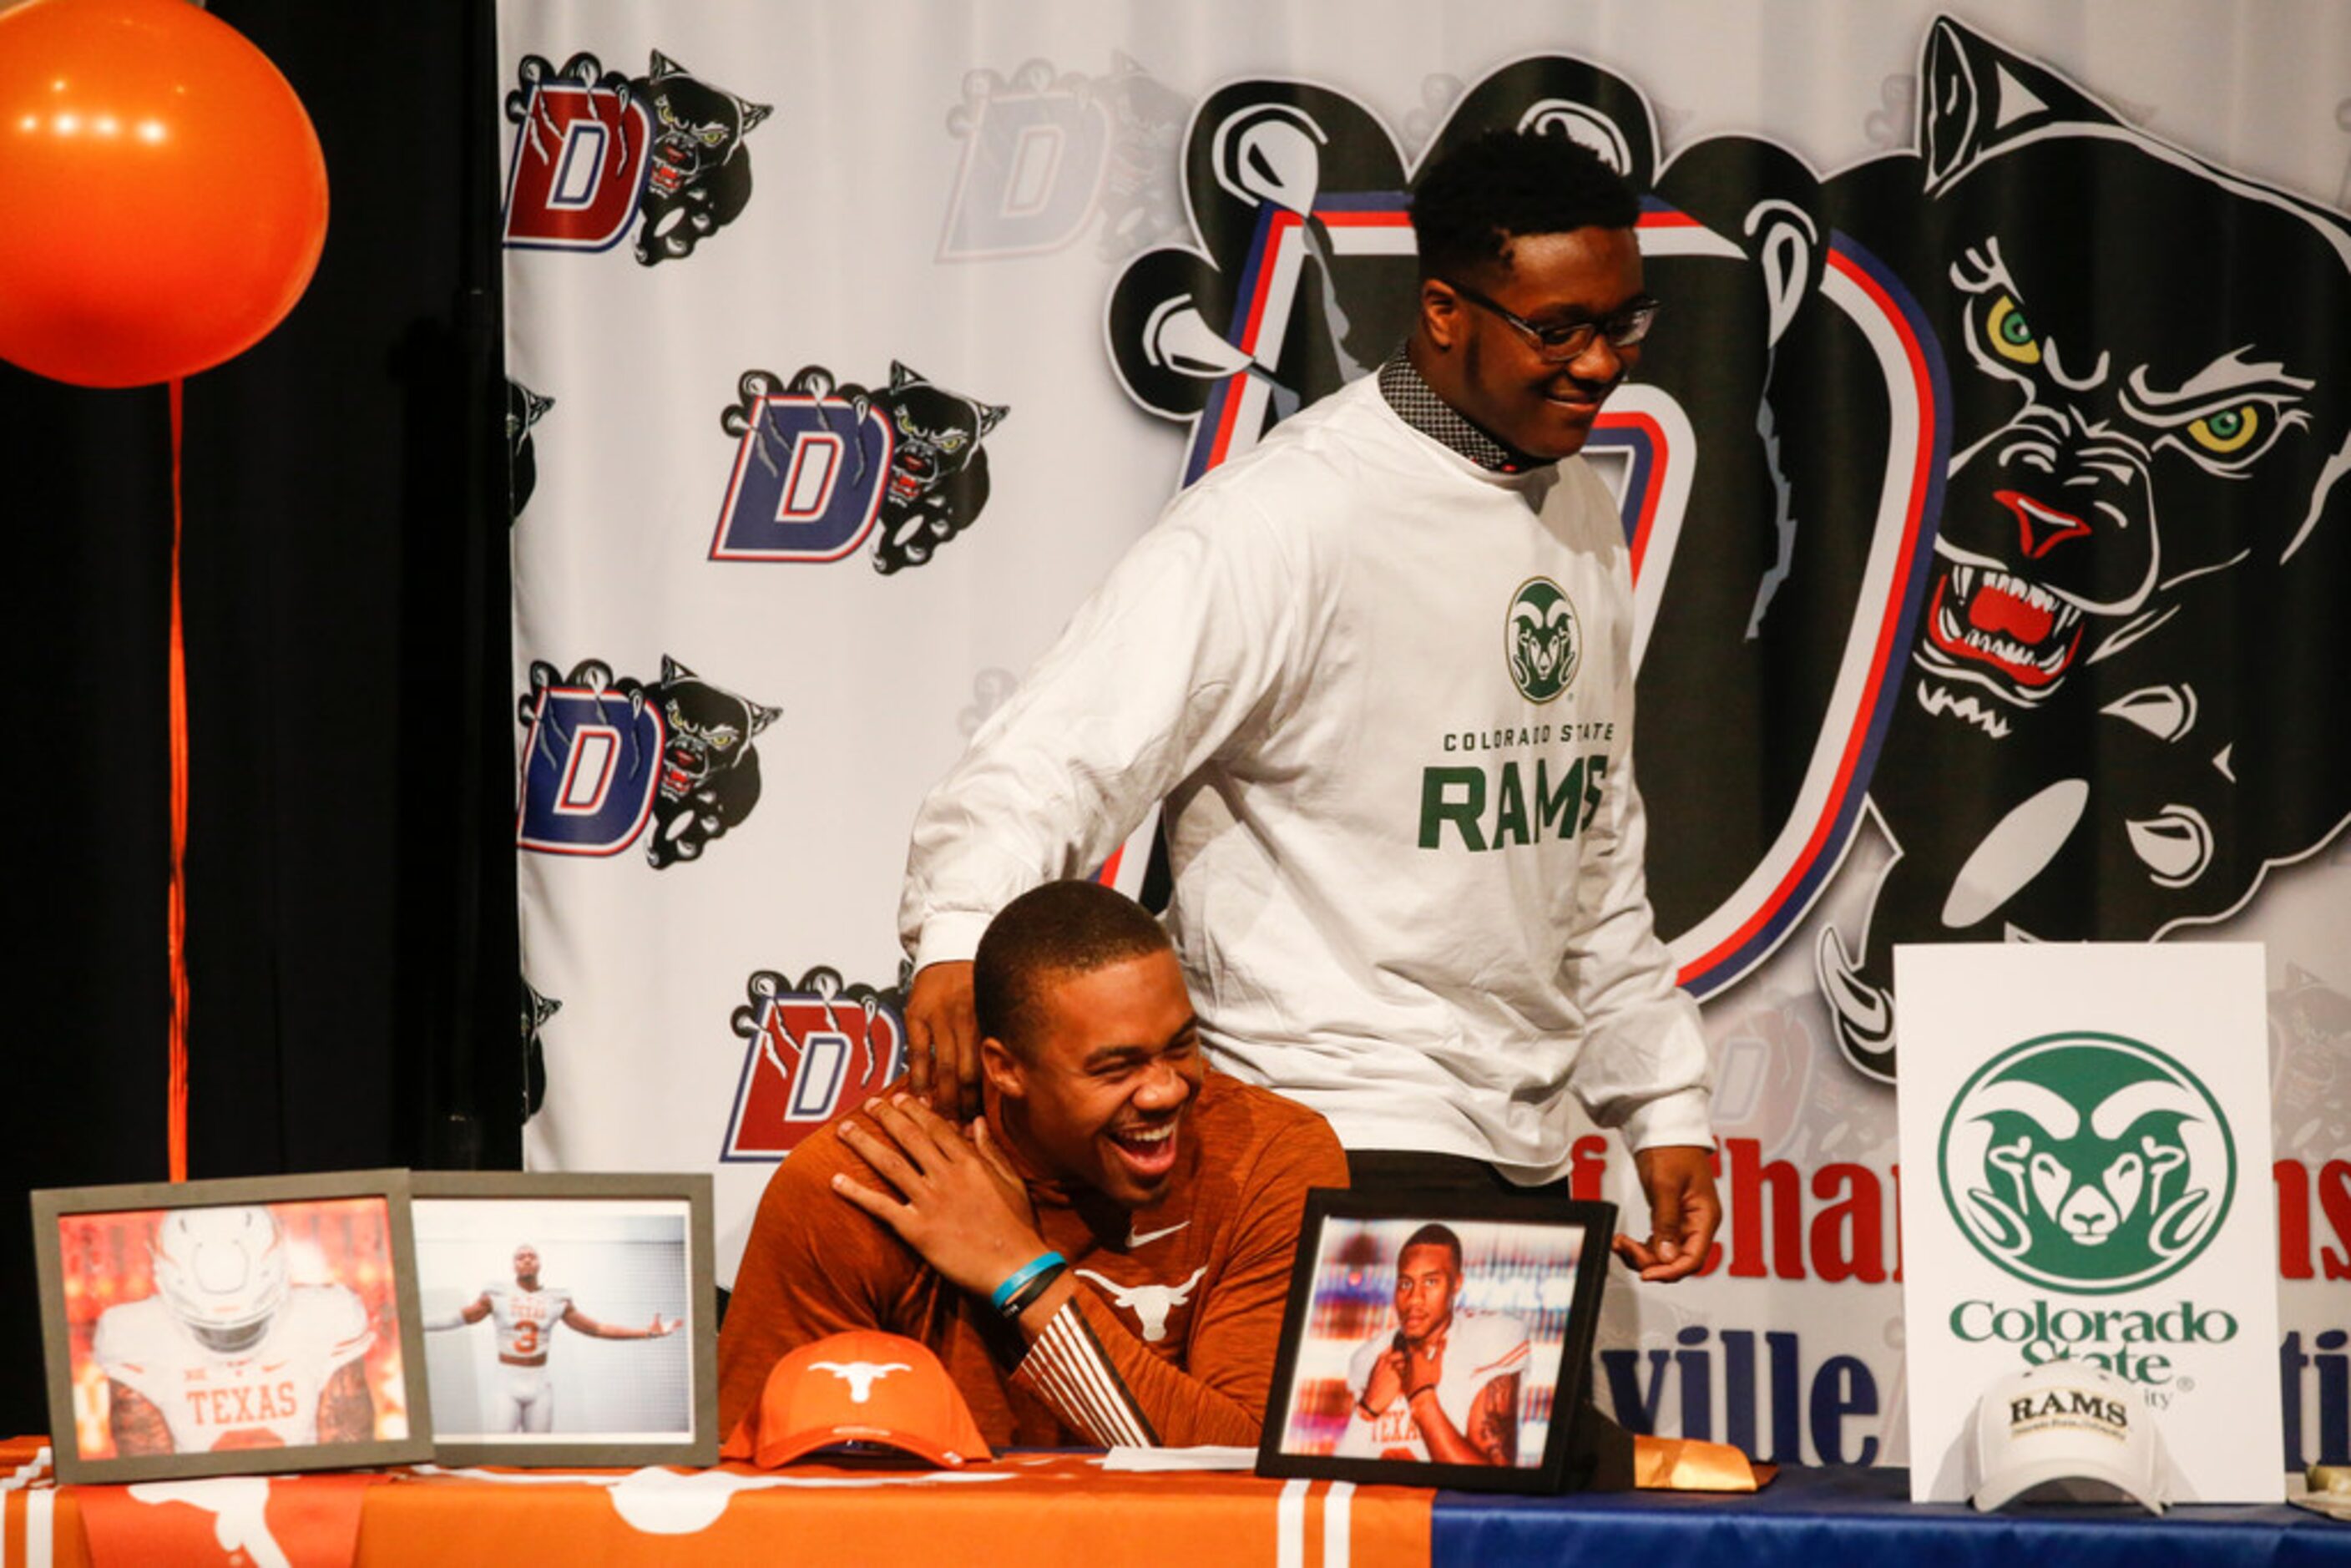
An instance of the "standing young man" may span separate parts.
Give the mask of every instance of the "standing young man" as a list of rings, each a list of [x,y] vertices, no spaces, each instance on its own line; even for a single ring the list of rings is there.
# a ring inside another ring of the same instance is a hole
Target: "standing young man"
[[[1628,1140],[1652,1207],[1648,1238],[1618,1244],[1648,1279],[1677,1278],[1699,1267],[1719,1218],[1708,1157],[1707,1053],[1696,1014],[1653,927],[1641,862],[1646,825],[1630,768],[1634,682],[1628,553],[1614,498],[1578,454],[1604,400],[1635,365],[1657,306],[1644,293],[1635,194],[1594,156],[1563,139],[1495,133],[1458,148],[1423,176],[1412,206],[1422,273],[1413,336],[1376,374],[1341,389],[1184,493],[1086,605],[917,814],[900,927],[919,967],[907,1011],[914,1081],[949,1104],[976,1080],[968,956],[988,915],[1029,885],[1096,865],[1164,799],[1175,883],[1169,923],[1201,1010],[1201,1036],[1218,1064],[1323,1112],[1351,1152],[1357,1181],[1542,1184],[1565,1174],[1568,1094]]]

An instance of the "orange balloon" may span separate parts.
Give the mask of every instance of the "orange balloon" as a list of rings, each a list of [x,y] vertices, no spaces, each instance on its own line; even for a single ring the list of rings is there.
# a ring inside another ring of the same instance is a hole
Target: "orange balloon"
[[[285,77],[241,35],[187,0],[34,0],[0,14],[0,357],[58,381],[99,387],[133,386],[190,375],[235,356],[267,333],[297,302],[315,269],[324,240],[329,194],[323,154],[308,117]]]

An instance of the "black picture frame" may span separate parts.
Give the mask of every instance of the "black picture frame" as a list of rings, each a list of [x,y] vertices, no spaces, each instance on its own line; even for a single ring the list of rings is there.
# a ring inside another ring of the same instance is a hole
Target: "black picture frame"
[[[1551,1196],[1316,1189],[1308,1197],[1259,1446],[1259,1475],[1548,1495],[1592,1484],[1593,1423],[1588,1413],[1593,1344],[1615,1220],[1615,1206]],[[1397,1264],[1409,1245],[1436,1252],[1412,1260],[1429,1312],[1426,1279],[1447,1248],[1443,1236],[1419,1238],[1428,1227],[1443,1228],[1461,1256],[1443,1321],[1447,1351],[1473,1346],[1483,1359],[1449,1391],[1444,1380],[1434,1386],[1442,1411],[1449,1398],[1468,1407],[1492,1384],[1517,1377],[1509,1462],[1458,1462],[1398,1454],[1404,1442],[1430,1448],[1401,1398],[1374,1411],[1355,1379],[1391,1346],[1404,1352],[1410,1342],[1397,1307]]]
[[[713,1182],[709,1173],[419,1173],[413,1176],[420,1324],[428,1329],[424,1365],[443,1396],[432,1456],[440,1464],[546,1468],[673,1466],[707,1468],[718,1458]],[[638,1314],[683,1317],[683,1329],[654,1343],[598,1343],[550,1327],[538,1376],[555,1414],[547,1433],[501,1430],[497,1420],[510,1403],[496,1380],[508,1376],[495,1321],[450,1325],[446,1319],[510,1276],[512,1253],[526,1240],[543,1252],[548,1291],[565,1281],[582,1291],[576,1307],[590,1321],[635,1327]],[[586,1406],[585,1426],[571,1414]]]
[[[430,1457],[432,1424],[414,1273],[407,1171],[368,1171],[39,1190],[30,1194],[55,1470],[60,1482],[90,1484],[405,1464]],[[304,1442],[333,1398],[346,1409],[354,1392],[341,1378],[355,1364],[367,1393],[370,1437]],[[161,1232],[180,1211],[220,1211],[172,1228],[183,1258],[163,1261]],[[192,1327],[192,1310],[261,1313],[253,1320]],[[172,1445],[169,1451],[121,1453],[117,1445],[135,1433]],[[203,1286],[165,1290],[164,1279],[190,1280],[197,1250],[206,1253]],[[266,1210],[267,1228],[236,1211]],[[363,1323],[364,1348],[346,1354]]]

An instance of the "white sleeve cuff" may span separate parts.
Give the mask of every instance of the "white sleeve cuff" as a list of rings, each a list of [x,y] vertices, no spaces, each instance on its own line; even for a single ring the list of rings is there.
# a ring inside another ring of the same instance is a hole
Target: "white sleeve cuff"
[[[1653,1146],[1687,1145],[1711,1149],[1716,1145],[1710,1124],[1708,1092],[1701,1086],[1671,1092],[1639,1106],[1628,1114],[1620,1127],[1626,1147],[1635,1154]]]
[[[975,956],[981,937],[991,920],[987,914],[964,911],[938,911],[925,918],[913,957],[916,971],[936,963],[969,961]]]

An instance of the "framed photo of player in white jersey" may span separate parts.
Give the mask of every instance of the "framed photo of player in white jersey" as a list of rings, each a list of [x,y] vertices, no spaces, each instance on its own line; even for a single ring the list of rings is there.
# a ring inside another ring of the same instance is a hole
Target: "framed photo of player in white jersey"
[[[427,1370],[437,1415],[434,1457],[442,1463],[522,1466],[708,1466],[717,1460],[716,1325],[711,1176],[707,1174],[416,1174],[413,1179],[417,1271]]]
[[[114,1482],[394,1464],[429,1458],[431,1426],[414,1277],[406,1171],[374,1171],[37,1191],[32,1199],[55,1466],[62,1482]]]
[[[1258,1473],[1495,1491],[1553,1493],[1569,1486],[1576,1411],[1585,1402],[1593,1337],[1614,1222],[1614,1206],[1545,1196],[1314,1190],[1308,1200],[1260,1445]]]

